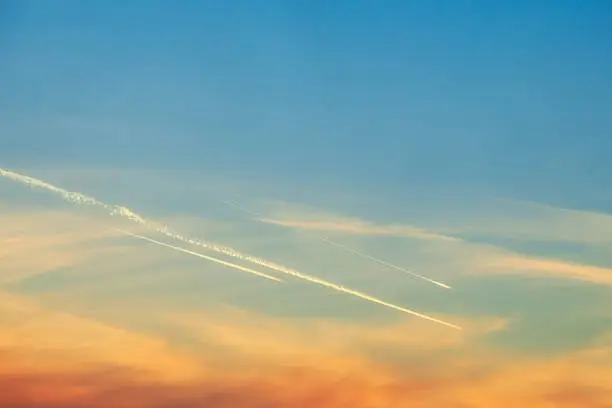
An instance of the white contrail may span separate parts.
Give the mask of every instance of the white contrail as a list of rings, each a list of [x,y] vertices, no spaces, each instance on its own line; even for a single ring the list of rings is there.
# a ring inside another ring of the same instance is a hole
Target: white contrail
[[[226,266],[243,271],[262,277],[279,282],[284,282],[283,280],[261,272],[239,265],[193,251],[159,241],[134,233],[119,229],[117,231],[134,238],[146,241],[178,251],[217,263]]]
[[[67,201],[78,204],[85,204],[98,206],[110,211],[111,215],[119,215],[141,224],[149,226],[147,221],[137,214],[125,207],[110,205],[104,203],[96,199],[80,193],[70,192],[34,178],[16,173],[0,168],[0,176],[6,177],[12,180],[25,183],[30,186],[46,189],[55,193],[59,194]],[[122,230],[118,230],[123,233],[141,239],[185,253],[240,270],[254,274],[262,277],[280,282],[284,282],[277,278],[255,270],[192,251],[131,233]]]
[[[367,259],[371,260],[380,264],[388,267],[411,275],[415,277],[426,281],[446,289],[452,289],[452,287],[446,284],[413,272],[399,266],[393,264],[381,259],[377,258],[341,244],[333,241],[328,238],[324,237],[318,237],[319,239],[332,245]]]
[[[386,261],[364,253],[334,241],[326,237],[311,235],[315,238],[346,251],[370,260],[390,268],[403,272],[419,279],[421,279],[446,289],[452,289],[452,287],[446,284],[416,273]],[[240,204],[233,201],[225,200],[219,200],[222,202],[251,215],[261,220],[264,216],[246,208]]]
[[[337,291],[345,293],[406,313],[456,329],[460,329],[460,327],[455,325],[412,310],[401,307],[360,292],[314,277],[294,271],[290,275],[310,282],[319,284]],[[220,260],[162,242],[137,234],[122,230],[118,230],[121,232],[132,237],[170,248],[229,266],[270,279],[282,282],[280,279],[261,273],[245,267]]]
[[[290,269],[262,259],[243,254],[231,248],[216,244],[187,237],[179,233],[173,231],[168,227],[151,220],[145,218],[127,207],[107,204],[87,195],[81,193],[68,191],[38,179],[0,168],[0,176],[34,187],[48,190],[59,195],[66,201],[80,205],[90,205],[100,207],[107,211],[113,216],[118,216],[129,220],[149,228],[159,233],[176,240],[220,253],[232,257],[253,263],[265,267],[282,272]]]
[[[0,176],[34,187],[45,189],[59,194],[65,200],[74,203],[98,206],[107,210],[111,215],[125,218],[154,230],[171,238],[233,257],[260,265],[294,277],[324,286],[337,291],[345,293],[400,311],[453,328],[460,329],[460,327],[450,323],[401,307],[384,301],[360,292],[331,283],[318,278],[303,274],[293,269],[258,258],[243,254],[234,249],[186,237],[171,230],[167,227],[146,219],[127,207],[107,204],[81,193],[67,191],[35,178],[0,168]]]

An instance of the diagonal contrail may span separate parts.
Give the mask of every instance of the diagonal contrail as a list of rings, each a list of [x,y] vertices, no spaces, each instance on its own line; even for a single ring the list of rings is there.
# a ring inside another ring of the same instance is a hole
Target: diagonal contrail
[[[234,249],[213,243],[187,237],[172,230],[167,226],[145,218],[129,208],[124,206],[113,205],[107,204],[97,199],[78,192],[72,192],[35,178],[0,168],[0,176],[37,188],[45,189],[59,195],[66,201],[79,205],[89,205],[103,208],[112,216],[118,216],[144,226],[168,237],[182,242],[188,244],[198,246],[209,250],[275,270],[280,271],[291,269],[266,260],[240,253]]]
[[[311,276],[304,274],[292,269],[266,260],[243,254],[231,248],[186,237],[178,233],[172,231],[164,225],[146,219],[127,207],[107,204],[81,193],[67,191],[38,179],[0,168],[0,176],[34,187],[48,190],[60,195],[66,201],[80,205],[91,205],[101,207],[108,211],[113,216],[120,216],[158,232],[171,238],[190,244],[198,246],[239,259],[251,262],[306,281],[324,286],[339,292],[348,294],[409,314],[459,330],[459,326],[390,303],[360,292]],[[154,242],[154,240],[139,235],[138,238]],[[164,247],[170,245],[161,243]]]
[[[290,275],[307,281],[321,285],[339,292],[345,293],[406,313],[456,329],[460,329],[460,327],[442,320],[399,306],[387,302],[361,292],[314,277],[297,272],[292,272]],[[248,268],[226,262],[191,251],[155,240],[141,235],[122,230],[118,230],[121,232],[132,237],[180,251],[206,259],[236,268],[241,269],[254,274],[278,281],[282,282],[281,280],[258,272]]]
[[[203,254],[166,243],[147,237],[134,233],[119,229],[116,230],[123,234],[158,245],[181,252],[217,263],[226,266],[246,272],[262,277],[279,282],[284,282],[283,280],[267,274],[236,264]]]
[[[356,250],[339,243],[333,241],[328,238],[324,237],[317,237],[321,240],[339,248],[375,262],[393,269],[406,273],[415,277],[436,285],[443,288],[448,289],[452,289],[452,287],[446,284],[424,276],[411,271],[386,261]]]
[[[367,254],[334,241],[326,237],[311,235],[315,238],[346,251],[375,262],[387,267],[400,271],[438,286],[447,289],[452,289],[452,287],[446,284],[427,277],[416,273],[409,270],[386,261]],[[234,201],[224,200],[218,200],[237,209],[253,216],[260,220],[264,218],[264,216],[253,211]]]

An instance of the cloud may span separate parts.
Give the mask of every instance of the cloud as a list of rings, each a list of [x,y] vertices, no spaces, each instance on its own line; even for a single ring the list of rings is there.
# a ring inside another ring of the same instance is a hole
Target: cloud
[[[123,368],[154,374],[157,379],[172,380],[189,378],[201,372],[201,367],[193,361],[193,356],[188,358],[169,350],[166,340],[132,332],[87,318],[49,309],[28,298],[5,292],[0,292],[0,349],[19,357],[14,359],[24,366],[44,371],[49,370],[79,370],[81,366],[105,366]]]
[[[0,285],[13,286],[28,279],[53,272],[59,272],[65,277],[70,276],[69,284],[77,281],[81,286],[84,280],[75,278],[103,274],[109,278],[118,271],[124,272],[129,271],[131,275],[138,275],[153,265],[175,258],[177,252],[183,258],[199,259],[199,266],[219,264],[244,271],[253,269],[206,254],[202,251],[187,245],[168,244],[171,240],[164,236],[163,241],[150,239],[151,230],[143,225],[128,225],[125,230],[120,229],[127,222],[76,208],[71,211],[35,209],[21,210],[9,210],[5,207],[0,213],[0,223],[4,227],[0,231],[0,263],[3,269],[0,275]],[[158,247],[166,247],[161,251],[152,249],[152,242]],[[147,235],[146,237],[133,235],[135,230]],[[137,241],[151,241],[144,245]]]
[[[13,376],[8,380],[0,377],[0,405],[38,408],[49,407],[94,407],[103,406],[144,408],[197,407],[215,408],[296,407],[316,407],[326,408],[350,406],[355,407],[374,407],[381,403],[399,402],[408,389],[414,397],[431,387],[426,381],[405,382],[389,386],[357,375],[339,379],[315,372],[288,371],[274,374],[262,373],[259,378],[229,377],[182,385],[158,384],[154,382],[133,381],[129,372],[113,372],[102,370],[83,373],[79,376],[56,373],[41,376],[36,374]]]
[[[573,279],[607,285],[612,284],[612,269],[600,266],[591,265],[584,259],[580,262],[557,259],[551,254],[529,255],[505,245],[483,242],[482,237],[515,239],[527,243],[534,241],[571,242],[598,246],[612,244],[612,216],[584,211],[568,210],[545,205],[507,200],[495,200],[487,205],[479,205],[479,211],[454,210],[455,217],[450,219],[444,211],[433,220],[427,217],[422,219],[423,228],[396,224],[379,224],[358,219],[334,215],[284,203],[271,204],[273,216],[259,219],[264,222],[296,229],[355,235],[408,237],[420,239],[404,249],[412,269],[423,271],[428,269],[438,271],[450,270],[467,274],[518,274],[544,277]],[[388,253],[398,262],[396,253]],[[378,253],[386,251],[385,247],[379,247]],[[565,257],[573,255],[564,253]]]
[[[332,233],[351,235],[378,236],[401,237],[429,240],[455,241],[456,238],[440,234],[421,228],[409,225],[387,224],[381,224],[356,218],[347,217],[329,213],[317,211],[309,211],[301,209],[297,206],[290,206],[284,205],[281,209],[275,210],[267,217],[260,218],[259,221],[280,226],[302,230],[318,231]]]
[[[420,222],[426,227],[416,228],[394,224],[381,225],[361,220],[326,214],[281,208],[274,217],[262,220],[287,227],[351,234],[403,236],[426,239],[419,248],[420,253],[434,254],[438,253],[451,270],[476,270],[480,273],[500,273],[576,279],[609,286],[612,282],[612,268],[590,265],[586,262],[561,260],[549,255],[527,255],[500,244],[492,245],[473,238],[481,237],[514,239],[526,243],[534,241],[581,244],[607,248],[612,245],[612,215],[594,212],[559,208],[548,205],[510,200],[494,200],[487,204],[478,206],[478,211],[453,211],[455,218],[449,218],[443,210],[434,221],[425,217]],[[416,257],[411,257],[413,267],[419,267],[415,262]],[[451,259],[444,254],[451,254]]]
[[[581,264],[564,262],[552,259],[533,258],[515,255],[494,257],[487,263],[480,265],[488,271],[494,271],[500,273],[513,273],[572,278],[599,284],[612,285],[612,268],[606,268]]]
[[[267,217],[262,217],[261,221],[296,229],[325,231],[353,235],[395,236],[422,239],[453,241],[467,240],[480,237],[491,237],[512,239],[526,241],[538,241],[568,243],[599,246],[612,246],[612,215],[607,213],[563,208],[545,204],[507,199],[484,199],[475,197],[471,205],[459,205],[457,200],[447,199],[445,204],[437,203],[431,206],[435,211],[422,206],[414,209],[416,218],[405,223],[387,223],[383,224],[352,217],[329,213],[303,206],[280,203],[269,204],[271,209]]]
[[[0,259],[3,269],[0,279],[0,284],[12,283],[34,275],[40,274],[57,269],[77,265],[101,257],[116,256],[122,253],[122,247],[110,245],[101,246],[92,244],[120,234],[107,228],[102,221],[72,213],[59,211],[21,211],[0,213]]]
[[[0,300],[0,406],[46,407],[109,406],[154,407],[302,407],[311,406],[326,407],[353,406],[358,408],[405,401],[431,389],[439,379],[405,378],[392,367],[375,361],[361,350],[359,344],[374,343],[381,347],[393,343],[405,350],[422,347],[424,352],[431,347],[424,342],[402,345],[388,333],[379,335],[372,333],[380,329],[393,332],[397,327],[374,327],[336,324],[324,320],[308,322],[262,316],[251,312],[236,310],[222,314],[214,310],[204,313],[183,315],[173,321],[201,340],[206,339],[188,352],[159,338],[135,333],[84,318],[46,309],[25,298],[4,293]],[[420,321],[398,331],[397,336],[404,336],[420,328]],[[473,326],[485,331],[497,326],[477,321]],[[424,336],[432,340],[441,336],[434,330]]]
[[[43,375],[32,374],[0,378],[1,389],[0,404],[4,406],[15,406],[36,408],[59,407],[101,407],[168,408],[172,407],[207,408],[304,408],[308,407],[335,408],[345,407],[366,408],[393,406],[424,408],[445,406],[471,408],[528,406],[535,408],[569,407],[580,408],[586,407],[605,408],[612,403],[609,384],[592,385],[588,379],[579,379],[575,382],[568,382],[564,374],[555,372],[552,366],[524,366],[521,370],[501,373],[488,377],[484,375],[451,380],[424,378],[390,378],[384,373],[356,373],[340,378],[327,375],[323,372],[291,370],[273,373],[263,372],[257,377],[229,377],[183,385],[169,385],[152,382],[134,381],[130,373],[104,370],[83,373],[79,375],[62,375],[58,373]],[[597,375],[609,375],[610,371],[597,370]],[[587,363],[581,369],[593,369]]]
[[[465,328],[461,331],[453,331],[422,321],[392,314],[393,322],[371,321],[342,321],[326,318],[297,317],[271,317],[260,313],[210,304],[218,293],[213,285],[193,285],[176,272],[195,265],[153,250],[147,246],[133,246],[112,264],[105,258],[106,248],[124,249],[120,246],[107,246],[104,224],[94,225],[72,214],[27,212],[7,214],[2,220],[2,243],[6,244],[2,267],[17,265],[17,254],[31,263],[29,272],[48,271],[51,265],[79,265],[78,274],[99,268],[104,279],[94,281],[90,292],[78,287],[68,294],[87,298],[90,303],[76,307],[56,293],[51,297],[39,295],[55,308],[12,293],[0,292],[0,406],[43,408],[96,406],[137,407],[202,407],[265,408],[342,407],[368,408],[391,406],[426,408],[444,406],[469,408],[530,406],[535,408],[568,407],[606,407],[612,405],[612,353],[609,333],[582,350],[546,357],[524,356],[520,350],[504,348],[489,341],[488,334],[501,334],[512,322],[500,317],[445,316]],[[423,260],[458,273],[524,273],[587,279],[601,278],[601,271],[581,270],[578,263],[569,268],[561,261],[526,256],[497,246],[441,239],[420,239],[401,248],[383,248],[409,258],[420,250],[425,255],[412,261]],[[172,277],[151,291],[150,257]],[[272,290],[255,295],[259,288],[248,282],[231,301],[248,296],[272,297]],[[135,271],[141,279],[117,291],[108,277],[124,282],[132,278]],[[399,281],[382,279],[376,270],[375,280],[388,289]],[[343,269],[332,258],[321,259],[321,266],[332,264],[334,271]],[[230,278],[221,284],[237,291],[232,273]],[[182,302],[187,292],[199,303]],[[297,304],[292,291],[283,299]],[[304,257],[307,266],[314,270],[312,257]],[[71,305],[72,314],[59,309]],[[100,297],[91,296],[97,290],[104,292]],[[324,307],[321,294],[316,306]],[[126,274],[125,259],[131,266]],[[168,294],[180,286],[173,297]],[[290,315],[290,310],[275,310]]]
[[[498,318],[453,318],[464,326],[464,331],[452,331],[414,319],[391,322],[343,322],[320,318],[285,318],[268,316],[246,310],[222,307],[207,310],[179,312],[155,308],[154,301],[141,318],[168,322],[169,326],[157,332],[140,333],[110,324],[44,307],[29,298],[0,292],[0,405],[39,408],[102,406],[161,408],[171,407],[242,408],[276,407],[303,408],[315,406],[325,408],[345,407],[370,408],[385,406],[420,407],[458,406],[469,408],[530,406],[546,408],[565,403],[567,407],[605,406],[611,402],[612,354],[608,334],[583,350],[546,358],[526,357],[517,352],[494,347],[486,341],[486,335],[506,329],[509,321]],[[133,313],[134,309],[127,307],[123,313]]]
[[[315,220],[305,220],[301,219],[289,220],[272,219],[264,218],[260,221],[268,223],[296,229],[307,230],[321,231],[353,235],[368,235],[402,237],[406,237],[420,239],[433,239],[449,241],[455,241],[456,238],[439,234],[432,233],[420,228],[401,225],[381,225],[356,219],[343,219],[339,218]]]
[[[439,221],[425,228],[396,224],[383,224],[311,210],[304,207],[279,203],[271,205],[271,216],[260,219],[266,223],[304,230],[372,237],[388,236],[418,238],[408,244],[380,245],[374,241],[352,245],[368,253],[375,252],[386,260],[393,259],[394,264],[407,264],[412,269],[428,276],[432,272],[442,280],[452,278],[437,274],[448,274],[449,270],[458,275],[474,272],[516,274],[571,278],[602,284],[610,284],[610,270],[601,266],[588,265],[588,259],[572,262],[555,259],[554,254],[527,255],[503,246],[470,241],[467,237],[460,239],[447,235],[466,233],[499,234],[523,239],[570,239],[575,235],[580,240],[588,236],[587,231],[597,231],[596,224],[605,230],[609,216],[553,208],[541,205],[502,201],[504,211],[485,208],[476,219],[465,218],[459,213],[458,219],[449,219],[442,213]],[[0,237],[0,259],[7,267],[8,272],[2,275],[0,283],[14,282],[34,274],[78,264],[102,257],[123,254],[124,247],[117,246],[93,247],[90,243],[109,234],[102,222],[72,214],[48,211],[7,213],[2,221],[5,226]],[[210,220],[197,222],[191,217],[171,217],[174,221],[187,219],[192,228],[206,234],[231,234],[232,238],[259,251],[277,252],[282,243],[259,231],[242,230],[237,237],[236,223]],[[307,268],[313,264],[312,254],[322,255],[320,248],[305,249],[302,241],[287,242],[285,237],[282,241],[284,253],[274,253],[278,257],[285,257],[287,263],[308,262]],[[349,262],[350,255],[326,253],[317,269],[326,268],[328,264],[341,265],[359,273],[375,266],[370,262]],[[610,234],[594,233],[594,242],[603,243]],[[27,256],[36,253],[37,257]],[[404,255],[405,260],[397,259]]]
[[[582,350],[546,358],[525,357],[500,349],[486,348],[477,353],[465,352],[469,338],[458,339],[445,345],[438,333],[421,334],[418,327],[363,325],[336,325],[330,322],[304,322],[262,317],[248,312],[235,312],[233,320],[228,322],[211,311],[210,316],[196,315],[180,320],[184,327],[196,333],[208,332],[209,343],[195,347],[181,358],[176,350],[149,336],[130,334],[103,324],[86,334],[93,364],[83,364],[86,354],[81,354],[78,359],[62,359],[63,365],[41,365],[39,357],[26,364],[23,358],[52,343],[58,344],[57,340],[48,340],[45,335],[67,329],[72,334],[77,326],[84,334],[94,323],[79,318],[57,326],[53,320],[35,335],[38,342],[0,346],[0,405],[37,408],[99,406],[162,408],[178,407],[235,408],[303,408],[315,406],[323,408],[396,406],[422,408],[449,406],[470,408],[530,406],[535,408],[566,407],[608,407],[612,400],[612,348],[605,338]],[[371,357],[364,348],[370,343],[383,347],[391,342],[415,355],[420,354],[421,360],[393,364]],[[453,352],[436,359],[434,350],[424,342],[400,345],[407,334],[424,337]],[[504,326],[493,320],[472,323],[477,337]],[[213,347],[212,343],[231,345],[233,361]],[[168,381],[168,372],[180,373],[181,371],[193,373]],[[245,352],[259,354],[262,359],[242,358]],[[56,357],[64,356],[70,350],[56,347]],[[72,336],[73,346],[83,339]],[[314,344],[310,344],[308,334],[314,334]],[[199,364],[202,370],[189,370]],[[333,339],[325,340],[325,333]]]
[[[552,257],[528,255],[496,245],[463,241],[456,243],[450,243],[442,245],[430,245],[418,248],[417,251],[426,258],[431,257],[428,263],[428,268],[441,270],[445,269],[454,271],[463,275],[511,275],[541,277],[555,279],[571,279],[601,285],[612,285],[612,268],[589,264],[585,262],[572,262]],[[424,259],[413,256],[412,259]]]
[[[545,204],[507,199],[496,199],[480,205],[474,204],[475,209],[468,211],[454,211],[455,217],[451,219],[445,216],[444,212],[440,213],[436,221],[430,221],[425,223],[429,228],[442,234],[450,234],[466,238],[478,236],[505,238],[526,241],[569,243],[592,246],[612,247],[612,215],[607,213],[563,208]]]
[[[240,363],[251,361],[281,366],[292,360],[299,359],[301,365],[317,366],[322,362],[342,361],[345,366],[350,367],[349,361],[353,364],[362,364],[363,355],[391,360],[400,361],[426,353],[433,354],[455,350],[477,341],[489,334],[504,331],[508,326],[508,320],[501,318],[467,318],[459,316],[442,316],[462,324],[463,330],[445,334],[446,328],[418,319],[402,319],[396,322],[376,323],[372,322],[350,323],[321,318],[284,318],[267,316],[235,308],[223,307],[210,310],[205,313],[186,313],[178,314],[168,313],[166,319],[177,330],[199,343],[215,349],[220,355],[235,356],[224,361],[236,360]]]

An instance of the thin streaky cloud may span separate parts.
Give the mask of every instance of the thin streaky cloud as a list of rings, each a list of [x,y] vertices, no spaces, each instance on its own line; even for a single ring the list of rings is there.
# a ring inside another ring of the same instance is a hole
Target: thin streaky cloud
[[[538,258],[508,255],[510,256],[501,256],[491,259],[485,263],[486,269],[489,273],[494,271],[500,273],[511,273],[531,275],[548,276],[563,278],[577,279],[593,283],[608,285],[612,285],[612,269],[597,266],[565,262],[553,259]]]
[[[303,219],[289,219],[267,218],[262,218],[259,220],[266,223],[304,230],[317,230],[334,232],[351,235],[382,236],[402,237],[431,240],[450,241],[458,241],[457,238],[429,232],[419,228],[402,225],[378,225],[355,219],[327,219],[329,218],[307,220]]]
[[[612,214],[602,211],[588,210],[562,207],[544,203],[500,197],[494,197],[483,202],[477,202],[466,211],[457,210],[453,212],[456,216],[452,218],[446,216],[446,212],[441,212],[429,221],[430,227],[443,234],[448,234],[468,240],[476,238],[499,238],[507,240],[538,242],[546,242],[587,246],[604,249],[612,247]]]

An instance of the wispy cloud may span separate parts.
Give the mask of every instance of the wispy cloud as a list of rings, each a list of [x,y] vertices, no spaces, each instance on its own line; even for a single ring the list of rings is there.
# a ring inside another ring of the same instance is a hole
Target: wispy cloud
[[[455,218],[445,217],[442,212],[437,222],[427,223],[438,232],[460,236],[483,236],[507,238],[525,241],[541,241],[612,247],[612,215],[608,213],[564,208],[538,203],[506,199],[497,199],[477,206],[475,210],[471,211],[455,212]]]
[[[433,215],[422,209],[423,217],[404,223],[380,223],[285,203],[271,205],[272,210],[262,221],[291,228],[351,235],[389,236],[431,240],[454,241],[469,240],[474,237],[492,237],[531,241],[565,242],[587,245],[612,246],[612,215],[607,213],[563,208],[545,204],[507,199],[491,199],[484,202],[476,199],[472,207],[464,208],[452,208],[452,202],[441,208]]]
[[[2,269],[0,276],[0,284],[6,284],[60,268],[74,266],[101,257],[122,254],[122,248],[111,245],[99,246],[92,245],[97,242],[120,234],[107,229],[102,221],[71,213],[59,211],[14,211],[8,212],[0,212],[0,262]]]
[[[192,378],[204,368],[194,362],[193,358],[181,357],[179,353],[171,352],[164,339],[140,334],[94,320],[59,311],[49,309],[26,297],[6,292],[0,292],[0,349],[6,352],[12,352],[21,365],[36,367],[36,370],[65,370],[80,369],[80,365],[89,366],[107,366],[122,367],[153,375],[158,380],[172,380]]]
[[[276,203],[266,217],[259,218],[260,221],[285,227],[297,229],[349,235],[378,236],[401,237],[419,239],[432,240],[455,241],[454,237],[437,233],[427,229],[409,225],[378,223],[357,218],[315,210],[308,210],[302,206]]]
[[[472,242],[470,234],[520,239],[528,242],[532,240],[573,241],[585,244],[604,245],[612,236],[612,216],[594,213],[560,209],[549,206],[505,200],[500,202],[515,210],[498,214],[493,219],[487,211],[482,211],[482,218],[448,219],[442,216],[431,230],[393,225],[385,225],[333,215],[289,209],[286,204],[276,213],[276,218],[266,218],[261,221],[292,228],[358,235],[390,235],[422,239],[419,246],[413,246],[422,256],[411,256],[410,262],[413,268],[423,269],[423,253],[431,258],[434,265],[437,257],[442,263],[438,268],[452,270],[456,273],[507,274],[573,279],[608,285],[612,283],[612,269],[583,262],[573,262],[548,256],[528,255],[514,249],[478,240]],[[438,233],[456,234],[458,238]],[[466,223],[461,228],[457,223]]]
[[[312,220],[300,219],[279,219],[263,218],[261,221],[268,223],[296,229],[318,231],[354,235],[405,237],[421,239],[430,239],[450,241],[456,241],[457,239],[452,237],[427,231],[423,229],[415,227],[400,225],[382,225],[356,219],[333,218],[329,217],[326,219],[316,219]]]
[[[312,358],[313,364],[319,360],[327,360],[343,357],[367,354],[366,350],[380,349],[387,353],[405,357],[414,353],[430,352],[434,353],[441,350],[456,350],[473,342],[490,333],[501,332],[507,329],[509,321],[505,319],[496,317],[468,318],[456,315],[445,316],[462,324],[465,329],[446,334],[443,327],[428,324],[421,320],[402,320],[394,322],[378,323],[368,322],[352,323],[320,318],[302,318],[298,321],[292,318],[273,317],[234,308],[223,307],[210,310],[206,312],[168,313],[164,314],[164,319],[203,344],[224,350],[223,355],[233,356],[243,362],[252,359],[283,364],[289,359],[303,359],[302,365]]]
[[[574,263],[565,262],[557,260],[528,257],[517,255],[510,255],[506,256],[492,257],[489,262],[481,264],[482,268],[495,273],[507,273],[530,274],[542,276],[572,278],[600,284],[612,285],[612,268],[605,268],[596,266]]]
[[[455,279],[468,275],[516,275],[540,277],[555,279],[573,279],[600,285],[612,285],[612,268],[586,262],[569,261],[551,256],[527,254],[498,245],[465,241],[441,245],[430,245],[419,247],[416,251],[423,255],[412,259],[427,259],[429,268],[452,270]],[[416,262],[416,267],[421,266]]]

